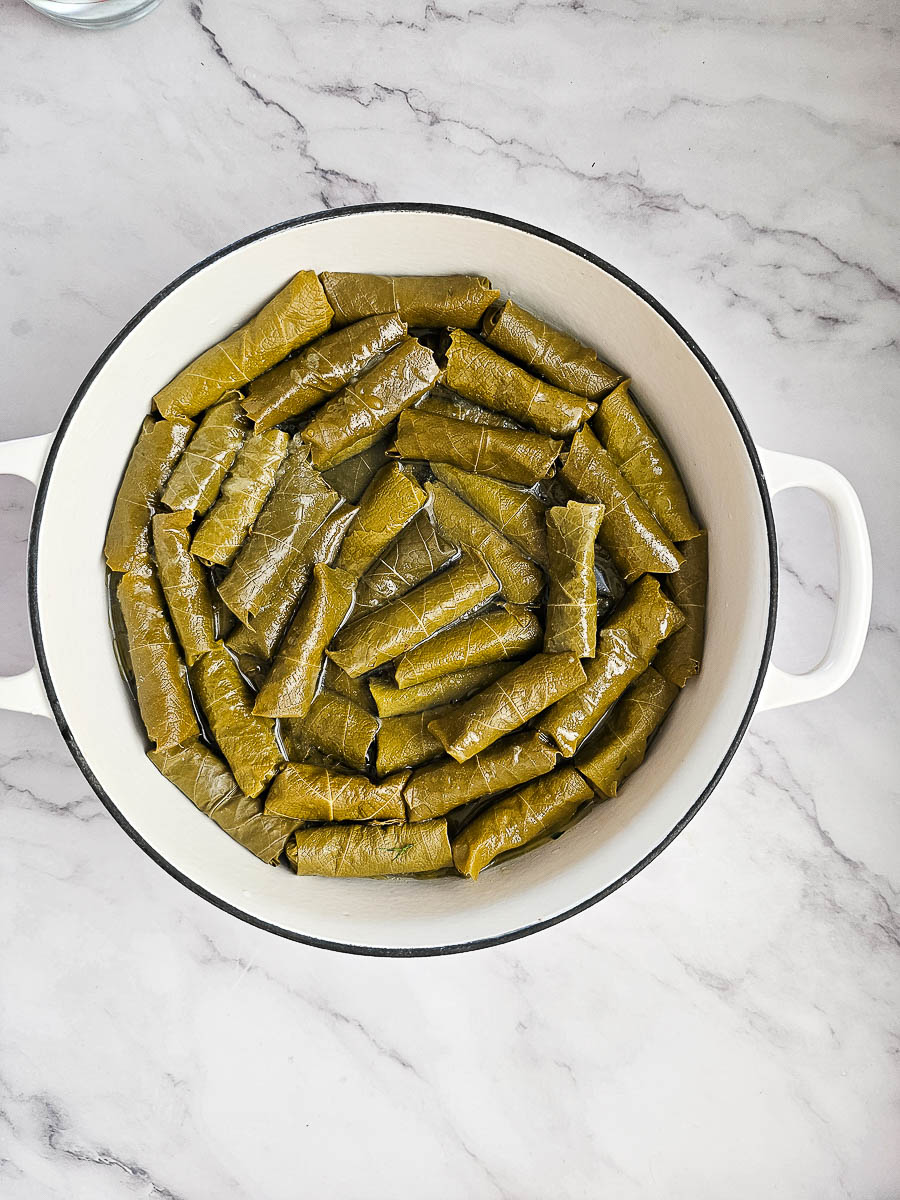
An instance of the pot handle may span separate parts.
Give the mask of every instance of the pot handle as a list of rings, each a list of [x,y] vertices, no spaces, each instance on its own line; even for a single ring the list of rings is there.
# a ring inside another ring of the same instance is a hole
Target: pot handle
[[[872,560],[869,536],[863,510],[855,490],[846,478],[834,468],[817,460],[761,449],[760,456],[771,496],[791,488],[807,488],[819,495],[828,506],[837,545],[838,559],[838,580],[834,623],[827,649],[821,661],[805,673],[790,673],[770,663],[757,709],[763,711],[824,697],[836,691],[850,678],[860,659],[867,634],[872,602]]]
[[[37,486],[54,434],[46,434],[0,443],[0,475],[14,475],[27,480]],[[0,676],[0,709],[45,716],[49,718],[53,715],[41,682],[38,667],[34,666],[28,670],[15,676]]]

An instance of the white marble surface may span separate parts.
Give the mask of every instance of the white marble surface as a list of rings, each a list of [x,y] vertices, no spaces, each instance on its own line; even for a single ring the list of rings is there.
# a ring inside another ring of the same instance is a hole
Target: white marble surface
[[[49,721],[0,713],[2,980],[0,984],[0,1194],[7,1200],[140,1198],[443,1197],[884,1200],[900,1195],[898,854],[897,403],[897,13],[890,1],[574,0],[403,0],[168,0],[144,23],[105,35],[66,31],[11,0],[0,6],[3,437],[49,431],[97,354],[131,314],[176,273],[229,240],[284,217],[350,202],[403,199],[472,204],[536,221],[599,252],[645,284],[688,325],[723,374],[761,444],[828,459],[853,479],[868,511],[877,563],[872,633],[857,677],[828,701],[759,717],[713,800],[653,866],[603,904],[554,930],[498,950],[436,961],[365,961],[294,946],[232,920],[182,889],[135,848],[94,799]],[[835,581],[827,524],[816,501],[797,493],[777,505],[785,557],[778,659],[792,668],[812,662],[826,635]],[[22,594],[29,487],[0,479],[0,670],[21,670],[31,661]]]

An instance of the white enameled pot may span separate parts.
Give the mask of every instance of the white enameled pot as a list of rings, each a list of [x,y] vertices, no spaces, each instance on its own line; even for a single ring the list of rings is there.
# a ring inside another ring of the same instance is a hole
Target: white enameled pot
[[[225,911],[289,938],[331,948],[374,954],[409,955],[452,952],[501,942],[543,928],[600,900],[646,865],[693,817],[721,777],[755,711],[812,699],[834,691],[852,674],[862,649],[871,605],[871,556],[864,518],[853,488],[837,471],[816,461],[757,449],[721,379],[684,329],[643,289],[591,253],[537,228],[478,211],[402,204],[344,209],[293,220],[245,238],[192,268],[152,300],[113,341],[81,385],[56,434],[0,445],[0,472],[22,475],[38,485],[29,552],[29,603],[38,667],[0,682],[0,706],[55,718],[84,774],[109,811],[137,843],[175,878]],[[259,863],[191,805],[145,758],[145,737],[116,665],[108,620],[102,548],[106,526],[123,468],[153,393],[194,356],[252,315],[298,268],[403,274],[477,273],[631,372],[637,395],[672,450],[700,518],[710,530],[710,589],[703,673],[682,692],[643,765],[615,800],[599,805],[566,836],[470,881],[304,879]],[[818,492],[830,507],[838,543],[840,588],[830,646],[821,664],[805,675],[790,675],[769,664],[777,601],[776,544],[769,495],[798,485]]]

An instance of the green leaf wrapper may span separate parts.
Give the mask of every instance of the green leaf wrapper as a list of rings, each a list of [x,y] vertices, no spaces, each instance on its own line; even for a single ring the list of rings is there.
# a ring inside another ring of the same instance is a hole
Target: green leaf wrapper
[[[299,354],[277,365],[250,383],[242,405],[257,431],[269,429],[281,422],[304,413],[338,391],[370,366],[375,359],[400,341],[406,333],[406,326],[396,313],[371,317],[329,334],[302,350]]]
[[[392,457],[425,460],[458,466],[464,470],[530,486],[545,478],[553,469],[563,444],[543,435],[502,429],[495,429],[442,417],[416,409],[402,413],[390,453]]]
[[[259,800],[250,798],[242,793],[227,766],[213,751],[196,739],[166,750],[149,751],[148,756],[160,772],[234,840],[270,866],[278,863],[288,839],[297,827],[297,821],[265,813]]]
[[[561,828],[573,817],[580,806],[592,796],[592,789],[577,771],[569,767],[563,767],[529,783],[496,801],[472,820],[453,841],[453,863],[461,874],[476,879],[481,871],[501,854],[531,842],[542,833]]]
[[[427,580],[403,596],[349,624],[339,632],[328,655],[353,677],[366,673],[408,650],[447,625],[472,611],[499,591],[499,584],[482,557],[466,555],[441,574]]]
[[[678,693],[678,687],[664,678],[652,667],[648,667],[629,688],[618,702],[609,720],[593,745],[574,761],[578,769],[591,783],[597,791],[608,797],[614,797],[620,785],[644,760],[649,740],[667,713]]]
[[[356,612],[361,613],[381,606],[401,596],[451,561],[457,554],[456,547],[442,539],[435,530],[427,513],[421,512],[381,554],[362,577],[357,587]]]
[[[653,664],[661,675],[679,687],[684,687],[688,679],[700,672],[705,632],[705,615],[708,572],[708,535],[704,529],[697,537],[681,546],[685,560],[678,572],[666,578],[666,586],[685,618],[685,625],[666,641]]]
[[[408,773],[402,773],[378,783],[358,774],[346,774],[318,765],[288,763],[279,773],[266,796],[266,813],[298,820],[334,822],[368,820],[405,820],[406,809],[401,795]]]
[[[348,697],[323,689],[316,697],[304,718],[286,718],[282,725],[282,732],[292,760],[294,747],[301,751],[297,761],[306,762],[310,745],[361,773],[365,770],[369,751],[375,739],[379,726],[379,720]]]
[[[548,549],[550,565],[544,649],[549,652],[569,651],[583,658],[593,657],[596,651],[597,631],[597,587],[594,569],[596,539],[605,513],[602,505],[570,502],[564,506],[548,508],[546,516]]]
[[[226,566],[230,564],[260,513],[274,485],[290,441],[286,433],[274,429],[266,432],[249,435],[221,486],[218,498],[206,514],[195,533],[191,547],[192,553],[206,563]]]
[[[369,713],[374,713],[376,709],[369,689],[368,680],[359,677],[355,678],[350,676],[332,660],[326,657],[323,670],[322,681],[323,687],[349,699]]]
[[[455,705],[450,714],[431,722],[429,727],[441,740],[447,753],[461,763],[484,750],[506,734],[516,731],[532,718],[585,683],[585,673],[577,657],[570,654],[545,654],[541,653],[517,666],[468,701]]]
[[[433,471],[436,478],[487,519],[507,538],[543,567],[549,566],[545,526],[545,508],[539,499],[529,492],[498,480],[472,473],[444,463],[433,463]]]
[[[515,604],[528,604],[539,595],[544,585],[544,575],[540,568],[497,530],[495,526],[441,483],[428,482],[425,486],[432,502],[432,515],[438,531],[449,541],[473,551],[481,553],[500,582],[504,596]]]
[[[427,391],[441,374],[430,350],[414,339],[406,338],[376,365],[324,404],[302,431],[303,438],[310,447],[313,464],[321,470],[333,467],[366,448],[379,438],[384,430],[399,414]]]
[[[140,713],[149,737],[159,749],[167,749],[198,735],[200,731],[193,708],[184,664],[179,654],[174,634],[165,613],[162,594],[154,571],[146,559],[141,566],[123,575],[118,585],[117,596],[125,628]]]
[[[468,802],[517,787],[554,769],[558,756],[557,751],[535,734],[519,734],[498,742],[483,752],[462,763],[446,758],[415,770],[406,783],[404,794],[411,822],[439,817]]]
[[[595,432],[618,467],[658,523],[673,542],[682,542],[697,537],[701,531],[692,513],[682,482],[667,452],[630,396],[627,379],[604,399],[592,424]]]
[[[237,555],[228,574],[218,586],[219,594],[232,612],[246,624],[252,614],[258,614],[283,586],[292,569],[296,566],[304,545],[339,501],[339,497],[308,462],[306,447],[297,435],[292,441],[278,479],[253,528]]]
[[[507,416],[466,399],[439,382],[429,393],[416,403],[416,410],[467,422],[490,427],[512,430],[521,430],[520,424]]]
[[[187,531],[193,517],[189,509],[170,513],[160,513],[152,518],[152,536],[159,577],[168,610],[182,648],[187,665],[191,666],[201,655],[212,648],[216,641],[216,623],[208,577],[202,567],[189,551],[190,535]]]
[[[459,328],[475,328],[486,309],[498,299],[500,292],[492,288],[489,280],[483,277],[459,275],[439,276],[389,276],[334,272],[323,272],[319,276],[334,313],[336,325],[344,325],[374,313],[398,312],[403,320],[413,327],[453,326]]]
[[[315,273],[309,270],[300,272],[253,317],[222,341],[206,350],[154,396],[154,405],[165,417],[194,416],[214,404],[228,391],[240,387],[272,367],[290,353],[321,335],[330,326],[333,314]]]
[[[351,503],[357,503],[376,474],[388,462],[387,451],[391,440],[389,434],[380,434],[374,440],[365,438],[365,445],[361,446],[358,451],[345,459],[338,465],[322,472],[323,478],[342,496]]]
[[[450,868],[452,861],[445,819],[414,824],[334,824],[299,830],[287,847],[287,854],[298,875],[361,877],[424,873]]]
[[[376,772],[381,777],[403,768],[413,768],[443,755],[443,748],[439,740],[428,728],[428,723],[449,710],[449,708],[432,709],[382,719],[377,736]]]
[[[683,558],[590,430],[585,427],[573,438],[567,458],[560,474],[563,481],[581,498],[604,505],[605,513],[599,540],[605,546],[626,583],[631,583],[644,573],[669,573],[677,571]]]
[[[599,359],[594,351],[520,307],[510,299],[500,307],[485,314],[481,329],[482,335],[489,344],[523,363],[531,370],[558,387],[592,399],[598,399],[624,378],[619,372]]]
[[[162,503],[174,510],[185,509],[202,516],[215,501],[222,483],[244,442],[249,426],[238,399],[227,399],[207,411],[173,470],[162,496]]]
[[[461,330],[454,330],[447,353],[446,379],[450,387],[467,399],[503,413],[546,434],[569,436],[595,413],[596,403],[542,381]]]
[[[150,520],[160,500],[162,491],[194,428],[193,423],[186,420],[170,421],[154,419],[148,416],[144,419],[139,436],[128,463],[116,499],[107,532],[104,549],[107,565],[111,571],[124,573],[139,565],[148,552],[150,539]]]
[[[336,564],[358,578],[371,566],[402,530],[422,508],[426,501],[426,495],[415,479],[400,464],[392,463],[382,468],[362,496],[356,516],[345,536]]]
[[[513,664],[507,660],[450,671],[439,677],[402,689],[387,680],[373,678],[368,685],[380,716],[387,717],[421,711],[463,699],[479,691],[510,670]]]
[[[219,644],[199,660],[191,669],[190,675],[195,695],[219,747],[231,768],[239,787],[247,796],[256,797],[261,793],[284,760],[274,734],[274,722],[252,712],[252,693],[240,674],[236,664],[224,646]]]
[[[314,699],[323,665],[325,650],[348,614],[353,602],[354,578],[343,570],[317,563],[313,568],[310,585],[291,623],[254,705],[255,715],[277,717],[289,716],[302,717],[306,715]]]
[[[407,690],[416,685],[445,676],[450,672],[515,658],[536,651],[541,644],[542,632],[537,615],[525,608],[507,605],[491,609],[462,621],[435,635],[403,655],[396,664],[395,679],[398,687]]]
[[[557,703],[538,721],[538,728],[554,740],[564,755],[570,756],[576,752],[609,708],[622,694],[630,683],[644,671],[663,640],[680,628],[684,620],[682,613],[662,592],[656,579],[645,575],[634,585],[612,617],[600,631],[596,657],[586,665],[586,684]]]

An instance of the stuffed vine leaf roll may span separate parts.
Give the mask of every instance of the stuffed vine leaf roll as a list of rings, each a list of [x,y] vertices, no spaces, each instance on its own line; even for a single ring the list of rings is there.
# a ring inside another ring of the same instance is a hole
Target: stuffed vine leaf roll
[[[413,476],[398,463],[390,463],[378,473],[362,496],[356,516],[345,535],[336,564],[358,578],[369,568],[402,530],[422,508],[426,501],[426,495]]]
[[[426,460],[454,465],[468,471],[530,486],[545,478],[553,469],[563,444],[543,435],[491,428],[439,416],[416,409],[401,413],[395,439],[390,451],[393,457]]]
[[[208,578],[202,567],[190,552],[190,535],[187,531],[193,517],[189,509],[170,513],[158,513],[152,520],[153,543],[160,581],[167,606],[188,666],[192,665],[201,655],[212,648],[216,641],[216,623]]]
[[[681,546],[685,559],[678,572],[666,578],[666,586],[685,618],[684,626],[668,639],[654,662],[656,669],[668,680],[680,687],[684,687],[688,679],[700,671],[703,651],[708,570],[708,534],[703,530],[698,536]]]
[[[400,341],[406,333],[406,325],[395,312],[371,317],[327,335],[257,378],[250,383],[242,405],[257,431],[269,429],[283,421],[302,414],[342,388],[371,365],[374,359]]]
[[[401,773],[380,782],[374,782],[359,774],[349,774],[313,764],[288,763],[281,770],[270,788],[266,798],[266,813],[303,821],[328,822],[371,820],[388,821],[392,820],[405,821],[405,811],[402,792],[408,773]]]
[[[631,583],[644,573],[670,573],[676,571],[684,559],[618,469],[609,455],[589,429],[583,428],[573,439],[564,465],[560,474],[562,479],[579,497],[604,505],[605,513],[599,539],[607,549],[626,583]]]
[[[426,392],[441,374],[430,350],[414,339],[407,337],[378,363],[322,406],[302,431],[303,438],[310,447],[313,464],[321,470],[337,465],[366,447],[359,442],[379,438],[383,430],[405,409]]]
[[[481,557],[466,555],[441,574],[430,578],[403,596],[349,624],[338,633],[328,655],[353,677],[372,670],[416,645],[447,625],[471,612],[500,591],[497,579]]]
[[[154,405],[165,417],[194,416],[214,404],[228,391],[240,387],[272,367],[291,352],[316,338],[330,326],[333,314],[315,272],[302,270],[254,316],[244,325],[200,355],[154,396]]]
[[[461,330],[452,333],[447,354],[446,380],[451,388],[469,400],[500,411],[543,433],[564,436],[570,435],[596,411],[596,403],[542,381]]]
[[[587,678],[578,658],[571,654],[547,654],[541,653],[520,664],[466,702],[455,705],[449,714],[430,723],[429,727],[440,739],[448,753],[460,763],[487,748],[506,734],[518,730],[533,717],[583,685]]]
[[[662,593],[658,580],[645,575],[632,587],[619,608],[599,633],[596,657],[586,665],[586,682],[547,711],[538,723],[538,728],[554,740],[564,755],[570,756],[579,748],[609,708],[622,694],[628,685],[645,670],[661,642],[683,624],[684,618],[679,609]]]
[[[507,538],[538,563],[546,568],[549,562],[547,553],[544,506],[536,496],[525,490],[486,476],[472,473],[444,463],[434,463],[433,470],[436,478],[487,519]]]
[[[548,552],[550,565],[544,649],[549,652],[569,651],[583,658],[593,657],[596,649],[597,631],[597,585],[595,575],[595,544],[604,514],[603,505],[569,501],[568,505],[549,508],[546,515]]]
[[[379,607],[404,594],[451,561],[457,554],[456,547],[444,540],[435,530],[427,513],[421,512],[382,553],[363,575],[357,587],[355,611],[359,613]]]
[[[192,553],[206,563],[226,566],[230,564],[262,509],[274,485],[290,441],[289,436],[281,430],[274,429],[248,436],[221,487],[218,498],[202,520],[194,536],[191,547]]]
[[[111,571],[124,573],[138,565],[148,552],[150,520],[173,468],[184,450],[194,426],[187,420],[155,420],[149,416],[144,419],[137,442],[133,450],[117,495],[107,532],[104,549],[107,565]]]
[[[594,786],[597,791],[608,797],[616,796],[619,786],[644,760],[649,739],[666,715],[678,693],[678,687],[663,677],[652,667],[648,667],[629,688],[618,702],[608,722],[598,736],[598,740],[574,761],[578,769]]]
[[[149,737],[161,751],[199,735],[200,731],[193,708],[184,665],[179,654],[174,634],[166,616],[160,586],[148,559],[121,577],[116,594],[124,623],[140,713]]]
[[[360,447],[358,452],[345,459],[338,465],[322,472],[323,479],[343,497],[351,503],[357,503],[374,477],[388,460],[387,451],[391,440],[389,434],[378,435],[374,440],[366,439],[366,444]]]
[[[616,387],[603,401],[593,422],[594,429],[616,465],[662,528],[673,542],[681,542],[698,536],[700,529],[692,513],[682,482],[667,452],[630,396],[628,380]]]
[[[466,619],[435,635],[403,655],[395,667],[395,679],[399,688],[404,689],[444,676],[451,670],[455,671],[514,658],[535,651],[540,646],[542,635],[541,624],[534,612],[519,606],[503,605]]]
[[[287,857],[299,875],[316,875],[354,877],[369,877],[432,872],[449,868],[452,862],[446,819],[413,824],[332,824],[298,830],[287,847]]]
[[[416,410],[454,419],[495,428],[514,430],[522,430],[519,423],[503,414],[473,402],[454,392],[439,382],[429,393],[416,403]]]
[[[516,787],[553,770],[558,758],[557,750],[535,734],[520,734],[502,740],[463,763],[447,758],[435,763],[419,767],[409,778],[403,790],[411,822],[439,817],[468,802]]]
[[[286,718],[282,725],[289,725],[289,730],[283,729],[286,745],[306,748],[311,745],[359,772],[365,771],[369,751],[375,739],[379,725],[379,720],[350,698],[323,688],[315,698],[304,718]],[[307,761],[305,754],[301,761]],[[293,754],[289,748],[289,758]]]
[[[490,345],[518,360],[554,385],[582,396],[597,399],[616,385],[623,377],[619,372],[600,360],[594,351],[520,307],[508,299],[502,306],[487,313],[482,323],[482,335]]]
[[[473,879],[500,854],[529,843],[541,834],[561,828],[574,816],[578,808],[593,795],[591,787],[579,773],[570,767],[562,767],[550,774],[542,776],[496,801],[476,816],[453,841],[453,862],[460,873]]]
[[[486,278],[461,275],[435,276],[388,276],[324,271],[319,277],[334,312],[336,325],[345,325],[374,313],[396,313],[412,327],[450,326],[460,328],[475,328],[487,308],[498,299],[499,293]]]
[[[479,691],[510,670],[515,664],[510,661],[498,661],[449,671],[444,675],[404,688],[399,688],[388,680],[373,678],[368,684],[380,717],[395,716],[430,709],[463,699]]]
[[[443,747],[440,741],[428,728],[428,723],[450,709],[433,709],[381,719],[377,737],[376,771],[379,776],[384,776],[402,768],[413,768],[443,755]]]
[[[185,509],[202,516],[216,499],[221,485],[245,440],[249,426],[238,399],[226,399],[206,412],[171,474],[162,496],[163,503],[171,509]]]
[[[164,750],[149,751],[148,756],[160,772],[233,839],[267,864],[274,865],[279,861],[288,839],[297,827],[296,821],[264,812],[261,802],[243,794],[225,763],[211,750],[198,740],[191,740],[182,745]]]
[[[306,715],[313,701],[324,662],[325,650],[350,611],[354,594],[354,578],[345,571],[318,563],[313,568],[310,585],[284,638],[252,710],[258,715],[276,717]]]

